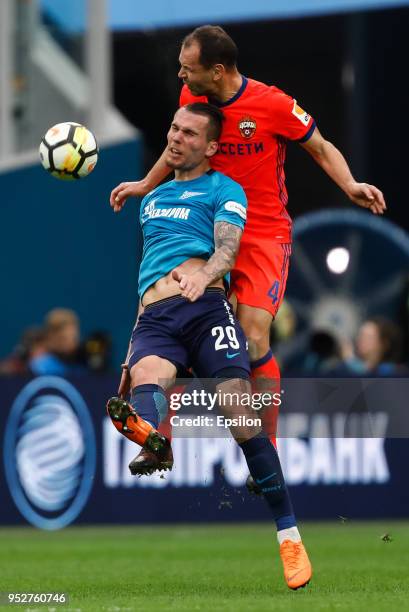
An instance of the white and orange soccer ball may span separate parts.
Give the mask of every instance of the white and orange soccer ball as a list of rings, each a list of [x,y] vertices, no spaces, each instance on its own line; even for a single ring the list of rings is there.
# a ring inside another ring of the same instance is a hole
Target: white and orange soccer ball
[[[50,128],[42,139],[39,149],[39,153],[42,165],[51,175],[59,179],[66,180],[75,180],[88,176],[94,168],[98,160],[98,146],[95,137],[92,132],[85,127],[77,123],[71,122],[60,123]]]

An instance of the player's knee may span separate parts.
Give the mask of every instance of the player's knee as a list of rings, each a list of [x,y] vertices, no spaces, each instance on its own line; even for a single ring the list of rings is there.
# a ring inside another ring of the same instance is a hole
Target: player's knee
[[[148,384],[152,382],[151,377],[152,379],[152,375],[147,367],[138,363],[131,368],[131,387],[135,387],[139,385]]]
[[[261,344],[267,342],[269,345],[269,338],[270,328],[269,326],[265,326],[249,325],[247,330],[244,329],[245,334],[249,343],[251,343],[257,346]]]
[[[270,313],[253,308],[244,310],[241,308],[238,312],[239,321],[248,340],[257,343],[261,342],[264,338],[269,338],[270,329],[272,320]]]
[[[175,368],[171,363],[154,355],[144,357],[135,363],[130,362],[130,366],[131,386],[134,387],[145,384],[159,384],[166,388],[173,383]]]
[[[225,414],[230,415],[234,413],[240,413],[247,404],[242,400],[245,394],[250,397],[251,391],[249,380],[249,372],[241,368],[232,366],[224,368],[215,373],[215,388],[218,395],[219,406]]]
[[[227,379],[216,385],[216,390],[218,397],[218,406],[227,421],[231,434],[238,444],[239,444],[254,437],[261,432],[261,420],[256,412],[251,408],[251,400],[252,394],[248,371],[241,368],[234,367],[221,369],[216,375],[218,379]]]
[[[251,362],[256,361],[267,354],[270,349],[270,344],[269,335],[264,336],[256,334],[252,336],[248,336],[248,349],[249,357]]]
[[[249,354],[251,359],[255,359],[264,354],[270,349],[270,325],[265,324],[265,322],[247,321],[247,324],[241,325],[248,341]]]

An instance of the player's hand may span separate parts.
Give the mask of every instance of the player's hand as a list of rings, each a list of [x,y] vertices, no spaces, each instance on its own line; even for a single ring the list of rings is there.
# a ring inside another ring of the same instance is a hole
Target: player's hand
[[[127,367],[122,366],[122,373],[120,382],[118,390],[118,396],[122,399],[126,399],[130,391],[131,380],[129,368]]]
[[[352,182],[348,187],[347,194],[351,201],[364,208],[368,208],[373,214],[383,214],[386,209],[386,206],[383,194],[379,189],[372,185],[364,183]]]
[[[208,279],[205,273],[200,270],[198,270],[192,274],[184,274],[176,267],[172,272],[173,279],[179,283],[179,286],[182,292],[181,295],[191,302],[194,302],[203,295],[208,285]]]
[[[110,204],[114,211],[114,212],[118,212],[122,209],[126,202],[127,198],[132,197],[144,197],[150,190],[150,188],[143,179],[142,181],[130,182],[126,182],[122,183],[113,189],[111,193],[110,200]]]

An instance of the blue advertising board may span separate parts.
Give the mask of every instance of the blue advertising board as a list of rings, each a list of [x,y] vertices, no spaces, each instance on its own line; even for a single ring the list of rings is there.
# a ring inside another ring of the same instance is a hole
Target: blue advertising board
[[[0,358],[4,358],[12,352],[25,328],[34,325],[41,325],[47,312],[56,307],[72,308],[79,316],[83,338],[100,329],[112,337],[113,363],[120,363],[127,348],[130,332],[134,323],[138,304],[137,283],[141,243],[138,219],[139,201],[133,198],[119,215],[115,215],[109,205],[109,195],[113,187],[128,177],[138,178],[142,171],[142,139],[138,136],[125,141],[104,146],[94,172],[85,180],[70,182],[55,180],[36,162],[29,166],[0,173],[0,187],[5,196],[2,206],[2,223],[0,231],[0,259],[9,263],[3,269],[3,298],[0,305]]]
[[[164,474],[138,478],[130,475],[127,465],[138,451],[137,447],[118,433],[105,413],[105,402],[117,390],[117,377],[92,375],[68,380],[55,377],[41,377],[33,379],[5,378],[0,380],[0,434],[3,449],[0,472],[0,524],[32,524],[43,529],[58,529],[72,523],[121,523],[243,521],[268,520],[270,515],[262,499],[248,494],[244,486],[248,471],[243,455],[230,437],[187,438],[175,437],[172,443],[175,457],[175,469]],[[313,519],[403,517],[409,513],[409,492],[406,479],[409,449],[406,439],[308,437],[301,429],[299,437],[281,438],[279,450],[297,514],[301,518]]]

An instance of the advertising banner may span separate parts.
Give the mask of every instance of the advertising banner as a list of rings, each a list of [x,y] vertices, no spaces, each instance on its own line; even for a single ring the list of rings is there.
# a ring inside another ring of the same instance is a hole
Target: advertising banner
[[[128,464],[139,451],[138,447],[118,433],[105,411],[106,400],[116,393],[118,376],[90,375],[68,380],[57,377],[40,377],[32,379],[6,378],[0,380],[0,435],[2,442],[0,477],[0,524],[31,524],[43,529],[58,529],[73,523],[117,523],[192,522],[269,520],[270,514],[262,498],[248,493],[245,486],[248,470],[241,450],[224,427],[224,435],[210,435],[206,427],[200,436],[189,434],[189,419],[196,418],[189,405],[190,417],[181,411],[182,395],[173,398],[173,450],[175,461],[173,471],[137,478],[129,473]],[[374,388],[370,381],[346,387],[350,396],[343,403],[340,398],[341,382],[288,381],[282,383],[290,400],[281,407],[279,452],[298,518],[314,519],[406,517],[409,511],[409,495],[406,475],[409,453],[404,420],[398,419],[399,397],[393,402],[382,401],[382,387]],[[365,396],[378,400],[373,412],[368,407]],[[408,382],[400,381],[403,403]],[[211,409],[201,406],[202,413],[211,418]],[[387,393],[395,388],[388,380]],[[185,427],[178,427],[183,418]]]

